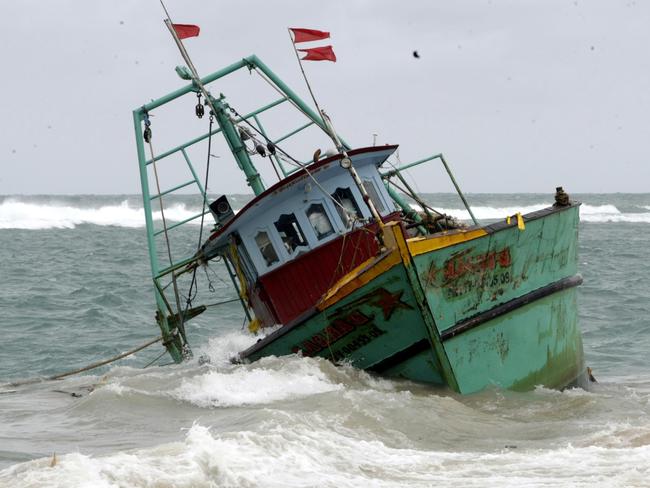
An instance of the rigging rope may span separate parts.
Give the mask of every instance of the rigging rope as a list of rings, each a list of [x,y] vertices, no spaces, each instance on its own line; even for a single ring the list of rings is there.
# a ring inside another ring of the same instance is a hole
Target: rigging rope
[[[335,205],[342,209],[344,213],[350,217],[354,214],[351,212],[335,199],[325,190],[308,169],[306,165],[292,157],[292,156],[270,139],[253,124],[245,118],[240,115],[232,106],[229,106],[229,110],[242,121],[250,127],[259,135],[264,139],[267,144],[272,144],[274,148],[279,151],[278,156],[286,162],[305,171],[306,173],[318,188],[322,191],[326,198],[330,199]],[[253,134],[248,134],[249,136],[255,143],[260,143]],[[309,116],[297,107],[297,108],[309,118]],[[353,220],[359,220],[356,214]]]
[[[198,242],[197,245],[197,255],[201,248],[204,223],[207,203],[207,197],[211,156],[212,129],[214,121],[214,116],[211,112],[209,119],[209,123],[207,151],[207,158],[205,176],[201,217]],[[196,284],[196,278],[197,266],[194,266],[186,303],[185,314],[188,311],[198,291],[198,287]]]
[[[145,112],[145,130],[143,137],[149,147],[151,159],[153,166],[157,190],[162,222],[170,266],[174,265],[171,252],[171,249],[164,211],[163,200],[161,192],[156,162],[154,155],[153,145],[151,141],[152,137],[148,112]],[[176,278],[176,271],[171,271],[174,292],[179,318],[178,324],[177,328],[180,332],[183,343],[183,354],[189,353],[187,337],[185,333],[184,320],[184,314],[181,314],[181,309],[179,293]]]
[[[147,369],[148,368],[160,359],[165,355],[167,354],[166,348],[165,350],[164,348],[163,352],[144,366],[143,369]]]
[[[319,189],[321,190],[325,197],[332,201],[335,206],[339,207],[351,222],[351,226],[350,231],[354,230],[355,226],[363,221],[361,220],[356,213],[351,211],[331,195],[310,172],[306,165],[295,159],[282,148],[274,143],[265,133],[261,131],[253,124],[245,118],[240,115],[232,106],[228,106],[229,110],[237,117],[246,124],[256,133],[263,138],[267,144],[272,144],[277,151],[277,156],[286,162],[303,170]],[[346,274],[343,264],[343,255],[345,252],[346,239],[348,232],[343,233],[343,243],[335,271],[328,288],[330,288],[338,271],[343,271],[342,275]],[[361,243],[361,236],[359,236],[356,241],[352,258],[348,272],[355,267],[355,259]],[[247,131],[247,136],[252,140],[254,144],[260,144],[255,135]],[[370,231],[364,227],[361,228],[365,233]],[[301,112],[309,118],[308,115],[297,107]],[[265,80],[270,84],[274,86],[269,80]]]
[[[433,208],[427,204],[420,198],[418,194],[412,191],[407,191],[401,188],[390,179],[390,176],[387,181],[415,201],[419,205],[420,205],[425,212],[428,213],[427,210],[430,210],[440,216],[444,216],[444,214]],[[404,178],[400,175],[401,170],[390,161],[386,162],[395,170],[395,174],[402,182],[406,184],[407,189],[411,190],[410,189]]]

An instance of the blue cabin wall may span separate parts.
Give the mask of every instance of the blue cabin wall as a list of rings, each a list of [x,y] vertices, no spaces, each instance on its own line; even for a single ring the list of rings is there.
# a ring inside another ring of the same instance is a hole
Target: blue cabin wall
[[[258,275],[263,275],[282,266],[302,253],[310,251],[350,231],[344,224],[330,195],[340,188],[349,188],[364,219],[368,221],[371,217],[370,211],[364,203],[360,192],[347,171],[339,166],[338,161],[334,161],[329,165],[312,173],[318,184],[308,176],[301,178],[257,203],[254,208],[249,209],[246,221],[231,231],[237,231]],[[385,216],[395,212],[396,207],[382,183],[376,164],[385,160],[386,154],[379,158],[371,154],[354,160],[355,167],[362,181],[371,181],[381,202],[381,215]],[[294,214],[307,241],[307,245],[299,247],[291,254],[284,245],[274,224],[282,214]],[[306,214],[307,209],[314,203],[322,204],[335,233],[319,240]],[[280,260],[268,266],[255,242],[255,236],[260,232],[266,232]]]

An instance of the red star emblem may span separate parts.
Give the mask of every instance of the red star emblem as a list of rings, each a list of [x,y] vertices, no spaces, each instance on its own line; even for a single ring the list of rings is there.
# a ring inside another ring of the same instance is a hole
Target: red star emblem
[[[407,303],[400,300],[404,292],[403,290],[393,293],[389,292],[383,288],[380,288],[376,293],[376,297],[369,303],[382,309],[383,315],[385,320],[388,320],[397,308],[412,309],[412,307]]]

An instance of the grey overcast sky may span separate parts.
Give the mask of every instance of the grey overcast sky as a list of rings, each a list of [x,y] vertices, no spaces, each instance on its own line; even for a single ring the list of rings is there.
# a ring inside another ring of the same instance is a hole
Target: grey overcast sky
[[[570,192],[650,192],[650,2],[585,0],[382,1],[378,0],[268,1],[166,0],[175,22],[200,24],[201,36],[185,41],[201,74],[206,74],[254,52],[304,95],[304,90],[285,29],[290,26],[330,30],[338,63],[311,63],[308,68],[320,96],[348,141],[357,146],[371,145],[373,132],[381,143],[399,143],[401,160],[406,162],[443,151],[466,192],[552,192],[560,183]],[[181,86],[173,69],[181,60],[162,22],[163,14],[158,0],[22,0],[0,2],[2,61],[0,84],[0,194],[140,193],[130,110]],[[221,158],[223,177],[210,186],[214,192],[248,192],[231,160]],[[422,170],[415,174],[421,191],[448,191],[448,184]]]

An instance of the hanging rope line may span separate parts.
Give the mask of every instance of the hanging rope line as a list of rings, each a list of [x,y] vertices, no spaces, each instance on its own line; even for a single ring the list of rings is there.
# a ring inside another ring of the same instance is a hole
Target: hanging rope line
[[[240,301],[240,298],[232,298],[234,299],[230,299],[222,301],[204,305],[206,308],[213,307],[225,304],[232,303]]]
[[[418,196],[418,192],[413,191],[408,184],[405,179],[401,174],[399,168],[394,165],[391,161],[386,161],[395,171],[395,175],[403,182],[405,186],[408,191],[405,191],[393,182],[390,177],[386,180],[412,199],[419,205],[421,206],[424,212],[428,214],[429,210],[435,213],[440,217],[442,217],[445,215],[427,204]],[[417,186],[417,181],[414,180],[414,181]]]
[[[146,369],[153,365],[153,364],[159,360],[165,355],[167,354],[166,348],[165,350],[164,348],[163,352],[144,366],[143,369]]]
[[[13,387],[49,381],[57,380],[101,367],[132,355],[139,351],[144,349],[158,342],[162,341],[163,337],[156,337],[156,338],[146,342],[130,350],[108,359],[93,363],[84,367],[42,378],[32,378],[30,379],[7,383],[1,386],[8,386]]]
[[[174,264],[171,252],[171,249],[166,221],[163,202],[158,174],[157,170],[157,166],[152,143],[151,123],[147,111],[144,115],[145,130],[143,134],[143,138],[149,147],[151,159],[153,163],[154,173],[161,215],[168,257],[171,267]],[[177,327],[180,332],[183,341],[184,349],[184,354],[188,344],[184,324],[184,314],[181,314],[181,306],[175,271],[171,273],[174,292],[179,318]]]
[[[274,89],[278,93],[282,96],[286,98],[286,94],[278,87],[264,74],[256,69],[251,70],[254,72]],[[287,102],[288,101],[300,112],[308,118],[311,119],[310,115],[306,112],[291,98],[287,98]],[[323,132],[328,133],[319,126]]]
[[[362,224],[363,219],[360,219],[356,212],[352,212],[333,197],[320,183],[313,175],[310,171],[307,166],[293,157],[281,147],[275,144],[265,133],[261,131],[253,124],[239,114],[235,108],[229,105],[229,110],[233,115],[246,124],[258,135],[262,138],[267,145],[271,143],[276,150],[277,156],[289,164],[303,170],[323,194],[327,198],[337,207],[341,209],[351,222],[350,231],[355,229],[357,225]],[[344,275],[355,267],[355,261],[361,242],[361,235],[356,239],[356,243],[352,238],[350,241],[354,246],[352,258],[350,262],[350,269],[345,270],[343,264],[343,256],[346,250],[346,239],[348,236],[348,232],[343,233],[343,241],[337,264],[328,287],[330,289],[338,272]],[[254,145],[261,143],[253,134],[247,130],[247,136],[253,141]],[[373,233],[368,229],[361,226],[361,230],[367,233]],[[260,74],[270,85],[275,86],[272,82]],[[370,249],[366,250],[370,255]],[[255,152],[251,150],[251,155]],[[236,123],[235,119],[232,123]]]
[[[261,137],[262,137],[267,144],[272,144],[279,153],[278,156],[284,161],[305,171],[308,176],[323,193],[325,197],[329,199],[345,213],[351,220],[356,221],[360,220],[357,215],[351,212],[329,194],[312,174],[309,170],[306,165],[294,158],[281,147],[276,144],[270,139],[253,124],[242,116],[231,106],[229,106],[229,110],[237,117],[246,124]],[[259,142],[252,133],[248,135],[255,143],[259,143]]]
[[[197,245],[197,255],[201,249],[206,207],[208,204],[207,197],[211,156],[212,131],[214,120],[214,116],[211,112],[209,119],[209,127],[208,134],[206,170],[205,171],[203,198],[200,227]],[[198,292],[198,288],[196,276],[197,270],[197,266],[194,266],[188,294],[186,298],[186,306],[183,316],[187,313]]]

